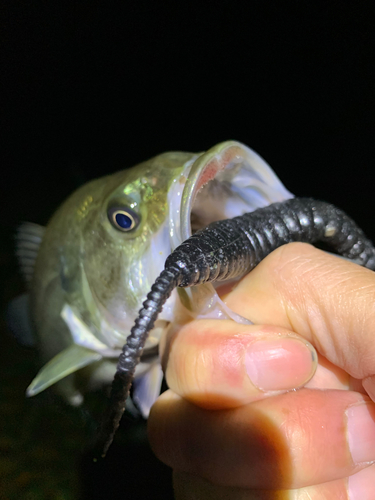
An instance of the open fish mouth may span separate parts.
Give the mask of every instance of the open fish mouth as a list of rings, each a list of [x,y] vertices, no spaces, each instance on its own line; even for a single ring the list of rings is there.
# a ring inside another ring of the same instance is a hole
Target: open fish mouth
[[[264,159],[248,147],[236,141],[226,141],[197,156],[194,162],[189,162],[182,175],[186,178],[181,194],[179,185],[172,187],[168,195],[170,210],[170,223],[172,250],[194,232],[215,221],[234,217],[274,203],[294,197],[284,186]],[[180,206],[177,205],[180,198]]]
[[[181,191],[177,181],[168,194],[170,210],[170,229],[171,251],[197,231],[213,222],[239,216],[274,203],[284,201],[293,197],[263,158],[250,148],[236,141],[227,141],[217,145],[200,155],[187,165],[182,175],[186,180]],[[181,303],[196,318],[209,318],[232,319],[241,323],[249,323],[245,319],[234,313],[221,301],[214,287],[222,287],[223,283],[215,285],[209,283],[186,289],[179,288],[177,292]]]

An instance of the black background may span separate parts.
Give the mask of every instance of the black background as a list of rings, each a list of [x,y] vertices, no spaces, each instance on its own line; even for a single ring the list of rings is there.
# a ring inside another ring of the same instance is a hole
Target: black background
[[[15,271],[11,238],[15,225],[23,219],[44,224],[54,210],[71,191],[89,179],[131,166],[158,153],[169,150],[203,151],[223,140],[236,139],[252,147],[266,159],[290,191],[299,196],[312,196],[330,201],[345,209],[375,241],[374,213],[375,49],[375,8],[373,2],[252,1],[242,2],[220,0],[213,2],[146,1],[118,2],[83,1],[71,3],[63,2],[1,1],[0,6],[1,68],[1,163],[2,183],[0,213],[2,278],[6,284]],[[8,299],[9,292],[5,291],[1,297]]]

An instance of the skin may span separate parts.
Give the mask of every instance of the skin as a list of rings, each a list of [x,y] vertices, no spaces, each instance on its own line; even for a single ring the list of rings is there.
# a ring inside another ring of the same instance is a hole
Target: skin
[[[162,354],[169,390],[160,397],[152,409],[149,420],[149,436],[155,454],[174,470],[175,499],[227,499],[236,500],[281,499],[302,500],[329,499],[372,500],[375,489],[375,390],[375,346],[373,340],[375,325],[375,276],[373,272],[302,243],[293,243],[280,248],[270,255],[231,291],[225,290],[225,301],[231,309],[254,322],[254,326],[240,325],[230,321],[204,320],[191,322],[162,341]],[[272,353],[283,352],[282,357],[273,356],[267,369],[261,363],[258,373],[254,368],[256,359],[264,360],[259,354],[264,346],[273,347]]]

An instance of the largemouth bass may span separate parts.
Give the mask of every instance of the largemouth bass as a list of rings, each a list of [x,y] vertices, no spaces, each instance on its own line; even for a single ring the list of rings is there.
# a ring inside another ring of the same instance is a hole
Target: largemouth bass
[[[24,224],[18,232],[18,253],[25,276],[30,282],[30,311],[42,359],[45,364],[27,389],[27,396],[33,396],[53,385],[72,405],[82,404],[86,393],[109,385],[114,376],[119,355],[144,299],[152,284],[160,273],[169,254],[193,233],[212,222],[234,217],[293,197],[262,158],[251,149],[237,142],[229,141],[217,145],[205,153],[167,152],[134,167],[90,182],[80,188],[65,201],[53,216],[45,229],[35,225]],[[188,317],[231,318],[240,322],[247,321],[229,310],[219,298],[211,283],[172,292],[149,336],[135,374],[133,398],[142,414],[147,417],[151,406],[159,394],[162,376],[158,355],[158,346],[161,335],[181,319],[181,310]]]

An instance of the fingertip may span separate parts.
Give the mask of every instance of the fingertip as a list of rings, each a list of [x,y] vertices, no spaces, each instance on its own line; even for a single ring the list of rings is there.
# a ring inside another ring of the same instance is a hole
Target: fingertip
[[[317,366],[317,354],[312,345],[292,332],[278,327],[251,325],[240,325],[231,321],[199,320],[183,327],[175,338],[169,355],[166,373],[167,383],[172,390],[191,402],[205,409],[226,409],[238,407],[263,398],[303,386],[313,377]]]

